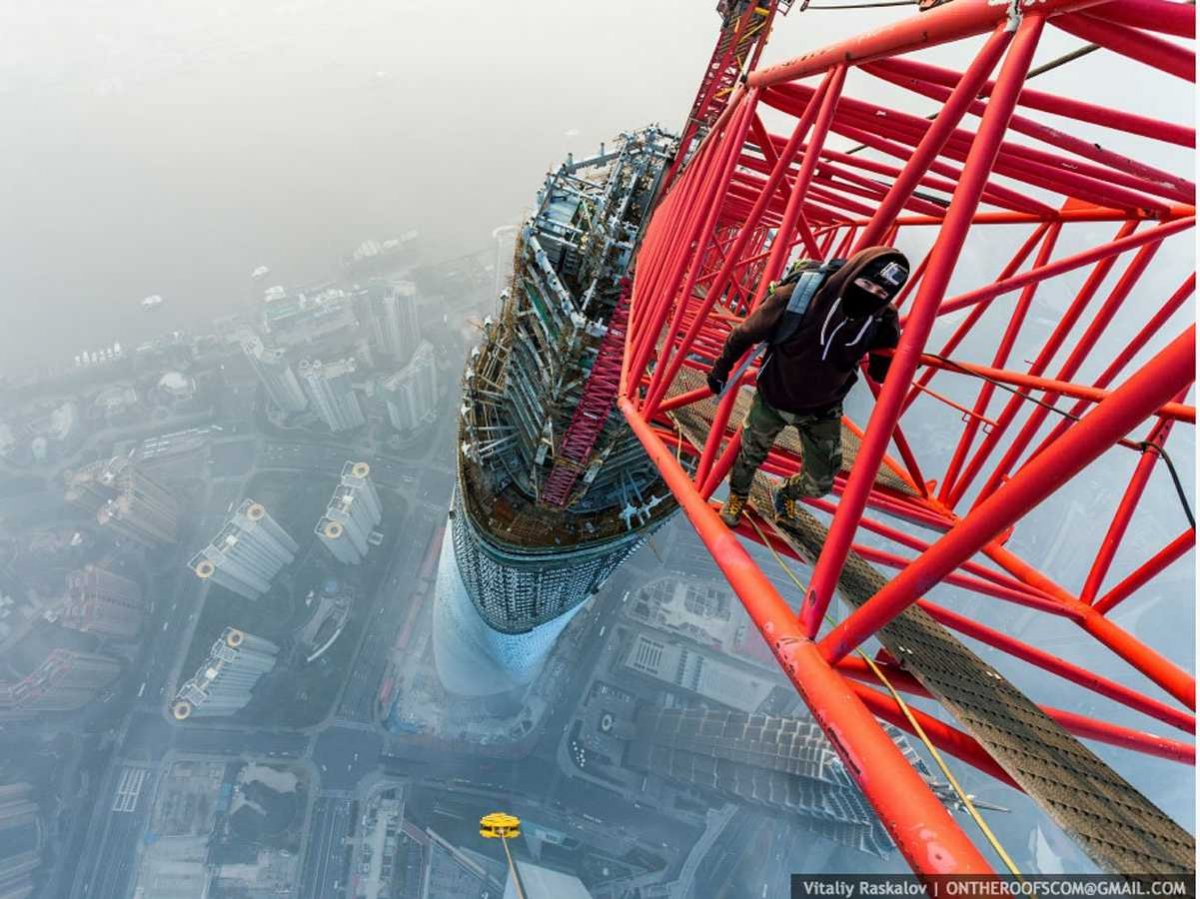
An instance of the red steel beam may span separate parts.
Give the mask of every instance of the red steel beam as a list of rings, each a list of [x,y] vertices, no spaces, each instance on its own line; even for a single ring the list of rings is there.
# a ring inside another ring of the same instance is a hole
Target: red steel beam
[[[1021,13],[1014,18],[1012,6],[981,0],[955,0],[902,20],[805,54],[799,57],[751,73],[748,80],[751,86],[767,86],[782,82],[793,81],[821,73],[835,66],[849,64],[858,65],[877,58],[902,54],[985,33],[1003,23],[1015,24]],[[1097,5],[1095,0],[1045,0],[1035,5],[1024,3],[1026,16],[1052,16]]]
[[[1187,733],[1193,733],[1196,728],[1195,716],[1087,669],[963,615],[926,600],[920,600],[917,605],[942,625],[1082,687],[1170,725]]]
[[[1095,602],[1094,607],[1100,614],[1106,614],[1175,561],[1195,547],[1195,532],[1190,528],[1177,537],[1145,563],[1132,572],[1106,594]]]
[[[1165,0],[1121,0],[1088,9],[1086,14],[1126,26],[1192,39],[1196,38],[1196,18],[1195,7],[1189,3],[1169,2]]]
[[[1037,430],[1030,424],[1035,421],[1039,427],[1049,410],[1039,405],[1025,405],[1030,389],[1023,388],[1011,397],[997,417],[997,425],[987,434],[949,494],[951,505],[957,505],[1000,442],[1008,428],[1022,411],[1030,412],[1016,440],[1006,448],[999,468],[993,468],[979,498],[1000,484],[995,472],[1002,469],[1006,475]],[[1142,275],[1153,256],[1161,246],[1161,242],[1151,242],[1140,247],[1094,315],[1083,336],[1074,342],[1067,361],[1059,367],[1059,380],[1066,380],[1074,375]],[[1030,374],[1040,376],[1054,358],[1094,297],[1117,258],[1111,255],[1093,268],[1068,308],[1058,321],[1030,366]],[[1044,397],[1051,403],[1056,395],[1048,392]]]
[[[1160,248],[1162,243],[1152,243],[1141,248],[1116,283],[1088,326],[1072,347],[1067,359],[1059,368],[1058,378],[1065,381],[1073,378],[1132,291]],[[988,477],[975,500],[976,505],[995,490],[1008,474],[1035,436],[1039,427],[1051,413],[1048,404],[1052,404],[1059,398],[1055,392],[1046,392],[1042,398],[1042,404],[1034,405],[1022,428],[1006,449]],[[955,502],[961,499],[967,485],[965,480],[962,486],[956,487]],[[994,430],[989,437],[994,444],[999,435]]]
[[[927,586],[937,582],[1023,516],[1194,379],[1195,328],[1191,327],[1124,383],[1063,437],[1059,444],[1030,464],[973,510],[925,553],[821,640],[822,654],[833,663],[839,660],[916,601]],[[1185,704],[1194,705],[1194,682],[1171,674],[1162,685]],[[1091,620],[1083,625],[1097,637],[1104,627]]]
[[[1195,745],[1125,727],[1049,706],[1038,706],[1046,715],[1074,735],[1189,765],[1195,765]],[[910,712],[934,745],[1011,787],[1021,790],[1020,786],[1001,768],[971,736],[918,709],[910,707]],[[850,685],[857,696],[877,716],[913,735],[916,731],[894,697],[864,683]],[[848,675],[859,681],[870,682],[856,671],[847,671]]]
[[[910,159],[894,182],[869,222],[859,235],[856,249],[861,250],[876,245],[886,229],[892,225],[899,211],[931,164],[941,153],[947,141],[1009,45],[1013,33],[1006,28],[998,27],[964,73],[931,126],[927,130]]]
[[[764,269],[760,276],[749,311],[753,312],[763,300],[770,282],[777,278],[785,263],[795,229],[802,210],[802,204],[816,166],[819,149],[828,131],[847,73],[844,67],[836,67],[829,75],[824,84],[823,96],[812,120],[813,138],[798,175]],[[735,384],[722,399],[696,473],[697,484],[703,484],[720,448],[720,442],[736,397]],[[807,110],[795,129],[799,134],[802,125],[807,132]],[[785,157],[780,160],[780,165],[791,161]],[[680,302],[686,302],[688,298],[681,298]]]
[[[805,637],[788,605],[754,563],[734,535],[721,522],[716,512],[697,494],[690,478],[626,396],[618,399],[622,413],[733,588],[781,666],[799,692],[851,776],[872,805],[903,856],[918,874],[953,873],[993,874],[990,866],[845,681],[822,657],[815,644]]]
[[[714,191],[708,202],[709,207],[695,236],[696,250],[689,265],[684,266],[687,276],[679,293],[675,310],[659,356],[659,363],[649,385],[647,404],[652,411],[671,384],[665,377],[667,371],[677,371],[679,363],[687,353],[687,347],[679,346],[672,360],[669,355],[682,324],[682,320],[697,279],[701,272],[701,263],[729,187],[731,176],[758,100],[758,92],[752,89],[731,123],[731,132],[720,145],[719,164],[712,169],[717,177]],[[674,370],[668,365],[669,361],[675,361]]]
[[[1195,82],[1195,54],[1178,45],[1138,30],[1129,28],[1097,18],[1076,14],[1067,14],[1054,19],[1054,24],[1064,31],[1086,41],[1095,43],[1143,64],[1153,67],[1187,81]]]
[[[943,484],[938,497],[944,504],[949,501],[950,489],[975,439],[981,419],[985,418],[994,391],[993,380],[983,379],[974,405],[943,477]],[[1005,365],[1034,298],[1038,284],[1034,282],[1023,289],[993,358],[993,368],[1001,368]],[[1061,231],[1061,223],[1053,223],[1047,231],[1034,263],[1035,267],[1046,265]]]
[[[1102,389],[1108,386],[1132,359],[1141,351],[1191,295],[1195,287],[1196,273],[1192,271],[1183,283],[1154,314],[1146,325],[1138,331],[1123,350],[1117,354],[1093,383],[1093,387]],[[1053,428],[1031,455],[1035,456],[1052,444],[1070,425],[1070,419],[1066,418]],[[1087,409],[1088,401],[1081,399],[1069,411],[1069,415],[1077,416]]]
[[[1195,184],[1181,177],[1119,154],[1019,115],[1014,115],[1010,122],[1010,128],[1135,177],[1137,185],[1144,191],[1175,198],[1178,202],[1195,204]],[[870,64],[865,69],[871,74],[942,100],[962,77],[959,72],[908,59],[891,59]],[[985,108],[981,102],[972,103],[972,111],[977,112]],[[1026,103],[1024,91],[1018,105]]]
[[[921,598],[916,604],[936,621],[950,629],[1001,651],[1010,656],[1165,723],[1189,734],[1196,732],[1196,720],[1194,715],[1063,659],[1054,653],[1048,652],[930,601]],[[928,695],[909,673],[901,671],[895,685],[904,690],[919,695]],[[793,548],[767,532],[767,543],[778,552],[803,563]],[[847,656],[837,662],[837,668],[853,676],[860,662],[853,656]],[[764,535],[750,525],[739,525],[738,533],[755,542],[761,542]],[[1188,531],[1174,543],[1188,540],[1187,549],[1191,544],[1193,535]]]
[[[1169,221],[1155,228],[1132,234],[1052,262],[1040,268],[1035,268],[943,301],[939,308],[939,315],[945,315],[994,298],[1022,287],[1029,283],[1055,277],[1100,261],[1111,259],[1129,250],[1160,241],[1195,226],[1194,209],[1189,215]]]
[[[801,613],[805,633],[814,637],[820,627],[883,457],[926,342],[934,324],[939,306],[962,248],[1025,77],[1044,24],[1042,15],[1030,15],[1020,24],[1001,69],[997,87],[969,155],[919,289],[883,389],[873,411],[851,475],[817,563]],[[973,0],[957,0],[969,7]],[[955,3],[936,9],[953,9]]]
[[[1042,391],[1080,399],[1089,404],[1101,402],[1112,394],[1110,390],[1058,379],[1041,377],[1024,373],[950,359],[945,359],[929,354],[921,354],[919,363],[932,369],[974,376],[1028,389]],[[1169,420],[1196,423],[1196,407],[1173,400],[1155,410],[1155,414]],[[886,355],[889,351],[880,351],[878,355]]]
[[[1080,601],[1089,604],[1094,602],[1103,584],[1105,578],[1158,460],[1160,454],[1149,447],[1162,447],[1170,433],[1172,422],[1161,417],[1146,438],[1147,447],[1143,451],[1132,476],[1116,508],[1108,530],[1101,542],[1098,552],[1080,593]]]

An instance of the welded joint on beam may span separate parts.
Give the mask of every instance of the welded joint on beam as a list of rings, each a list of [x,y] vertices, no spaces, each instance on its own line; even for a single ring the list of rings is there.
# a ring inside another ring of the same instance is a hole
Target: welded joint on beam
[[[1015,33],[1021,24],[1022,18],[1022,13],[1020,7],[1021,0],[1009,0],[1005,31],[1009,33]]]

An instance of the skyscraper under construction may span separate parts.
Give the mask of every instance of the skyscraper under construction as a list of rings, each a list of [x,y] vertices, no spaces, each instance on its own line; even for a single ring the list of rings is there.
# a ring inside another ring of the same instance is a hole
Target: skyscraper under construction
[[[498,318],[484,322],[484,340],[471,354],[464,373],[456,490],[438,578],[434,641],[439,675],[446,689],[466,696],[494,693],[528,683],[574,612],[675,508],[657,474],[615,407],[627,311],[622,281],[676,145],[672,137],[654,128],[623,135],[615,146],[587,159],[569,160],[549,175],[537,198],[536,210],[517,239],[511,288],[502,294]]]

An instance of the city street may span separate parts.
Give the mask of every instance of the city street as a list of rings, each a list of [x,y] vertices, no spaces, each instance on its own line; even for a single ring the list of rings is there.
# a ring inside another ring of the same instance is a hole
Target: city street
[[[383,737],[372,729],[363,729],[334,725],[321,733],[317,739],[312,754],[313,761],[318,767],[322,790],[351,791],[365,775],[378,767]]]
[[[137,862],[137,844],[149,822],[156,776],[152,774],[143,784],[135,807],[130,811],[113,811],[112,807],[124,765],[115,765],[100,790],[100,808],[93,815],[93,825],[78,863],[71,896],[89,899],[128,899]]]
[[[391,650],[398,628],[408,614],[414,588],[411,573],[415,571],[430,536],[445,521],[445,508],[411,502],[404,532],[396,542],[392,558],[369,607],[371,616],[363,641],[353,661],[337,711],[338,720],[374,723],[374,708],[380,685],[391,655]]]
[[[403,756],[380,756],[385,744],[397,748],[396,736],[385,737],[375,717],[375,700],[399,628],[408,617],[415,584],[410,580],[432,536],[443,524],[454,471],[419,460],[404,461],[359,454],[369,461],[382,490],[398,494],[408,510],[391,559],[373,597],[363,604],[371,618],[347,672],[335,713],[323,723],[304,732],[262,728],[248,722],[192,721],[182,727],[165,716],[166,699],[183,673],[179,669],[205,593],[182,564],[174,576],[176,588],[158,604],[153,626],[162,634],[150,643],[142,677],[146,685],[120,733],[120,745],[98,799],[71,899],[128,899],[161,760],[171,751],[235,758],[305,762],[310,765],[318,783],[302,852],[303,884],[300,899],[339,897],[348,877],[345,837],[353,830],[353,796],[370,778],[381,774],[432,787],[466,815],[498,804],[555,821],[586,845],[606,838],[635,844],[664,857],[683,857],[701,831],[681,825],[678,817],[629,801],[559,765],[558,747],[582,692],[587,689],[604,647],[602,633],[624,588],[623,574],[615,577],[587,618],[557,703],[550,708],[531,756],[518,761],[457,754],[415,743],[403,747]],[[245,483],[257,473],[268,470],[324,472],[345,462],[348,449],[320,443],[271,441],[264,443],[249,468],[216,471],[196,524],[197,535],[215,531],[243,495]],[[152,773],[134,812],[112,812],[116,776],[129,763],[145,765]]]
[[[318,798],[315,803],[309,829],[300,893],[301,899],[339,899],[344,893],[350,851],[343,843],[353,829],[354,803],[351,799]]]
[[[174,587],[158,600],[147,630],[157,636],[149,642],[139,675],[130,675],[126,689],[140,694],[120,732],[120,746],[95,800],[91,823],[76,871],[71,899],[128,899],[137,862],[139,841],[145,835],[159,764],[169,751],[262,759],[305,760],[310,754],[323,791],[352,792],[362,778],[378,768],[383,737],[371,720],[375,697],[391,651],[391,643],[406,608],[404,574],[417,563],[430,535],[444,520],[445,499],[454,480],[451,470],[427,467],[423,462],[369,458],[380,486],[403,495],[410,511],[395,555],[372,603],[382,613],[369,627],[348,673],[339,712],[345,719],[333,718],[314,733],[258,728],[249,723],[192,721],[181,727],[168,719],[165,706],[181,675],[180,668],[195,626],[204,592],[201,583],[181,564],[189,549],[181,546],[179,567],[168,569]],[[251,465],[232,472],[226,465],[214,471],[192,531],[199,536],[216,532],[243,496],[245,484],[258,472],[274,468],[318,472],[339,469],[351,451],[344,447],[308,442],[268,442]],[[333,896],[332,885],[341,877],[343,862],[330,845],[340,845],[341,836],[322,843],[336,829],[343,837],[351,825],[347,802],[322,797],[314,808],[312,850],[305,855],[305,866],[319,866],[306,896]],[[112,812],[117,779],[128,762],[146,765],[152,773],[133,812]]]

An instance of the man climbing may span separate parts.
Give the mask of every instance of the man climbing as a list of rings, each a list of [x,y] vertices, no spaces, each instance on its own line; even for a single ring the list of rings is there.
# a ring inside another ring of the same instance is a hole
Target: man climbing
[[[873,350],[895,348],[900,337],[899,317],[891,304],[909,277],[908,259],[894,248],[876,247],[860,251],[840,266],[808,263],[797,266],[802,272],[773,285],[760,307],[730,333],[706,380],[715,395],[724,392],[733,365],[754,344],[765,341],[768,347],[757,378],[757,391],[743,426],[740,451],[731,471],[729,494],[720,515],[726,525],[733,528],[740,520],[756,470],[763,463],[781,430],[791,424],[799,434],[802,458],[801,473],[786,480],[774,494],[776,513],[790,520],[797,520],[799,498],[827,495],[841,466],[841,430],[842,402],[857,379],[856,371],[864,355]],[[891,356],[870,355],[867,374],[876,382],[885,379]]]

